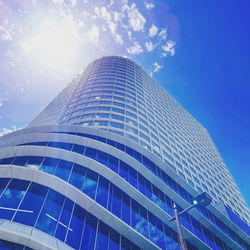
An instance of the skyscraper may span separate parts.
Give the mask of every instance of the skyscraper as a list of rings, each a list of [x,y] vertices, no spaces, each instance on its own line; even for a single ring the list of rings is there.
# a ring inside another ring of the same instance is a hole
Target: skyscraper
[[[213,197],[213,203],[206,208],[195,208],[181,218],[183,232],[188,249],[249,249],[249,221],[247,205],[206,130],[179,104],[139,66],[129,59],[113,56],[99,59],[93,62],[66,87],[26,128],[0,138],[0,194],[0,217],[3,221],[0,225],[0,238],[6,241],[0,241],[0,245],[20,244],[20,249],[27,247],[38,249],[46,248],[63,249],[179,249],[176,224],[168,221],[173,214],[173,201],[177,204],[179,210],[188,206],[193,198],[204,190]]]

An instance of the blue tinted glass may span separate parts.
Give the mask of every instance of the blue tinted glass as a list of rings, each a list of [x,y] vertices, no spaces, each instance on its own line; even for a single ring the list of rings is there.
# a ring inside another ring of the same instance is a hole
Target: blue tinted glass
[[[122,161],[120,161],[119,174],[119,175],[127,181],[128,181],[128,168],[129,166],[125,163]]]
[[[37,228],[49,234],[53,235],[57,224],[58,219],[61,209],[64,200],[64,196],[58,193],[53,190],[50,190],[47,198],[44,205],[38,220],[36,227]]]
[[[82,240],[81,247],[82,250],[89,249],[94,249],[95,239],[96,234],[97,220],[95,217],[90,214],[88,214],[86,219],[84,231]]]
[[[63,241],[65,240],[66,233],[70,218],[72,209],[73,207],[73,202],[66,198],[64,204],[62,212],[60,216],[59,222],[57,227],[55,237]],[[73,230],[70,228],[69,226],[69,230]]]
[[[117,216],[120,218],[121,218],[121,192],[117,187],[113,186],[113,192],[112,207],[112,212]]]
[[[12,165],[25,166],[25,164],[28,158],[27,156],[19,156],[21,157],[16,157],[13,162]]]
[[[130,197],[128,195],[124,194],[123,193],[122,206],[122,220],[126,222],[129,226],[130,224]]]
[[[67,161],[63,160],[60,160],[59,164],[57,166],[55,173],[55,175],[67,181],[72,167],[72,162]]]
[[[108,246],[109,229],[109,227],[100,221],[99,220],[98,233],[96,243],[95,249],[98,250],[106,250]]]
[[[171,233],[171,229],[165,225],[164,224],[165,234],[165,242],[166,240],[167,249],[173,250],[175,249],[174,246]]]
[[[166,249],[165,243],[165,239],[163,231],[163,224],[158,218],[157,220],[157,224],[158,240],[158,246],[162,249]]]
[[[10,179],[8,178],[0,178],[0,197],[2,193],[8,183]]]
[[[148,226],[149,224],[149,230],[150,240],[156,244],[158,243],[158,239],[156,229],[156,221],[154,216],[150,213],[148,213],[149,219]]]
[[[45,157],[31,156],[28,158],[28,162],[27,160],[26,165],[28,165],[32,167],[39,167],[42,162],[44,158]]]
[[[97,180],[98,175],[94,172],[88,169],[87,172],[83,187],[83,192],[87,194],[89,196],[94,199],[96,190]]]
[[[111,250],[119,250],[120,240],[120,235],[118,233],[111,229],[110,233],[110,237],[108,247],[109,245],[108,249]]]
[[[107,207],[107,203],[108,193],[109,182],[104,178],[101,176],[100,175],[98,187],[97,191],[96,200],[98,203],[105,207]]]
[[[66,243],[75,249],[79,249],[80,242],[85,219],[86,211],[81,208],[77,205],[75,203],[74,211],[71,219],[69,228],[67,236]]]
[[[80,145],[74,144],[73,147],[72,151],[80,154],[83,154],[85,147]]]
[[[108,154],[104,152],[99,151],[97,155],[97,161],[101,163],[101,164],[108,165]]]
[[[4,218],[9,219],[13,216],[15,210],[18,206],[25,193],[25,189],[26,190],[29,183],[30,182],[14,179],[12,179],[6,190],[5,190],[0,199],[0,218]]]
[[[123,144],[117,143],[117,148],[122,151],[125,151],[125,146]]]
[[[118,159],[110,155],[109,158],[109,160],[108,167],[112,170],[117,173],[118,171]]]
[[[59,161],[59,159],[52,158],[48,157],[47,156],[43,162],[42,166],[40,167],[40,171],[41,170],[48,173],[53,174]]]
[[[69,181],[70,183],[76,187],[81,190],[83,185],[84,180],[86,172],[86,168],[80,165],[76,164],[74,164]]]
[[[70,151],[72,148],[73,144],[69,143],[65,143],[61,142],[59,143],[59,147],[63,149],[68,150]]]
[[[95,159],[96,158],[97,150],[92,148],[86,147],[86,149],[84,155],[93,159]]]
[[[145,194],[145,179],[142,175],[138,173],[139,185],[139,189],[141,193]]]
[[[140,231],[139,215],[139,207],[138,203],[133,200],[132,201],[132,226],[135,230]]]
[[[0,163],[1,165],[6,164],[11,164],[14,158],[15,157],[11,157],[11,158],[0,159]]]
[[[148,180],[145,179],[145,194],[148,198],[152,200],[152,197],[151,184]]]
[[[3,240],[0,240],[0,249],[3,250],[23,250],[24,246],[19,244]]]
[[[48,190],[49,189],[45,187],[35,183],[32,183],[27,192],[21,204],[17,213],[14,218],[14,221],[22,223],[27,225],[34,226],[35,221],[38,215],[43,202]]]
[[[141,207],[140,208],[140,232],[147,238],[149,237],[148,233],[147,212],[145,208]]]
[[[129,167],[129,177],[128,175],[129,180],[128,180],[130,184],[136,188],[138,188],[137,183],[137,173],[133,168]]]
[[[126,250],[130,250],[131,248],[131,242],[124,237],[122,235],[121,240],[121,250],[124,250],[122,249]]]

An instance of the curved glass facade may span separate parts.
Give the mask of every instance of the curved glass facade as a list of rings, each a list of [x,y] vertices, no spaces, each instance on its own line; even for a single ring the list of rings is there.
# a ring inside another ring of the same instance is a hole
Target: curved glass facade
[[[205,189],[213,198],[213,205],[200,209],[195,209],[181,217],[181,221],[188,249],[249,249],[249,227],[247,223],[246,206],[239,192],[206,130],[188,113],[140,67],[129,59],[118,57],[104,57],[93,62],[62,91],[31,123],[27,128],[2,137],[0,141],[0,221],[11,223],[13,234],[21,226],[25,230],[36,230],[42,233],[40,237],[46,237],[43,242],[24,234],[27,239],[26,247],[19,240],[9,244],[20,244],[21,249],[43,248],[47,244],[60,245],[60,249],[180,249],[175,224],[167,221],[174,214],[173,205],[174,201],[180,211],[191,203],[192,198]],[[227,205],[224,211],[216,207],[220,198]],[[243,201],[239,203],[233,202],[235,198]],[[0,231],[5,231],[0,222]]]

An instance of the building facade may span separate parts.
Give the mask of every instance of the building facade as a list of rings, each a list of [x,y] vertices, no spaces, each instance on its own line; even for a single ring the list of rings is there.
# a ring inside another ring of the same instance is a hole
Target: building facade
[[[113,56],[99,59],[93,62],[82,72],[24,129],[11,133],[0,138],[0,221],[0,244],[14,250],[13,243],[23,249],[179,249],[176,224],[167,220],[174,214],[173,201],[177,204],[179,210],[189,206],[193,197],[204,191],[210,194],[214,201],[206,208],[194,209],[181,218],[183,233],[188,249],[249,249],[249,221],[248,208],[246,203],[205,128],[201,125],[157,83],[139,66],[129,59]]]

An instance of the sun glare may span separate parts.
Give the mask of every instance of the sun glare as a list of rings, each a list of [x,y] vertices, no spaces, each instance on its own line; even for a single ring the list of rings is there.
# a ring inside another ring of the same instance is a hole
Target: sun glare
[[[30,56],[37,62],[41,65],[47,66],[59,69],[63,67],[67,67],[73,59],[75,55],[76,51],[78,37],[77,34],[77,27],[73,21],[71,16],[65,18],[62,20],[47,20],[41,23],[31,37],[23,42],[22,46],[29,56]]]

